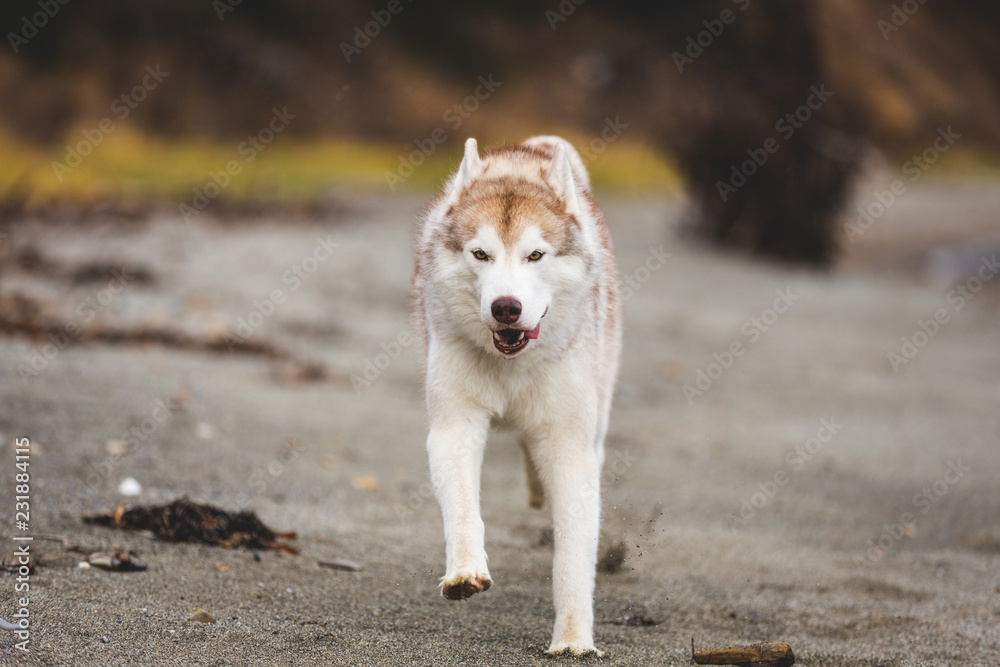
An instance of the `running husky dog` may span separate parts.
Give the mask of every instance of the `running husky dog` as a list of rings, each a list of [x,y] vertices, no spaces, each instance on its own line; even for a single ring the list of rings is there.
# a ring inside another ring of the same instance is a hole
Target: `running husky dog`
[[[600,515],[600,473],[621,343],[621,321],[618,273],[605,216],[591,196],[588,176],[578,153],[562,138],[543,136],[479,154],[476,139],[467,139],[463,161],[427,214],[419,237],[413,285],[414,316],[427,347],[426,395],[430,422],[427,442],[432,483],[442,510],[446,545],[446,573],[441,583],[445,598],[458,601],[491,588],[479,501],[481,462],[490,426],[516,429],[525,455],[530,507],[539,508],[549,498],[555,534],[553,577],[555,624],[549,652],[596,653],[593,637],[593,602]]]

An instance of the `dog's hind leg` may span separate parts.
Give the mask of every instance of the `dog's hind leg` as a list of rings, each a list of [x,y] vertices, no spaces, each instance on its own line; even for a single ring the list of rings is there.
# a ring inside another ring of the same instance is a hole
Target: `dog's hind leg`
[[[441,583],[443,596],[452,600],[461,600],[490,588],[493,583],[487,568],[487,557],[484,546],[484,527],[480,510],[480,482],[482,459],[489,426],[489,416],[484,412],[462,406],[462,410],[442,410],[436,415],[432,413],[427,445],[429,454],[431,480],[442,511],[446,544],[446,573]]]
[[[534,462],[530,451],[526,442],[523,438],[519,441],[524,456],[528,487],[528,506],[533,509],[540,509],[544,506],[545,496],[544,487],[540,478],[537,466]]]

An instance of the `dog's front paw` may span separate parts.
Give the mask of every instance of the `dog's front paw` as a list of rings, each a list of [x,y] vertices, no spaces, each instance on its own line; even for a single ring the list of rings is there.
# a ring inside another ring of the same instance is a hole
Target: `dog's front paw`
[[[556,642],[554,641],[549,648],[547,652],[552,655],[559,656],[581,656],[592,655],[598,657],[603,657],[604,653],[596,648],[593,643]]]
[[[466,599],[477,593],[487,591],[492,586],[492,579],[487,571],[461,570],[445,576],[442,581],[442,595],[449,600],[461,600]]]

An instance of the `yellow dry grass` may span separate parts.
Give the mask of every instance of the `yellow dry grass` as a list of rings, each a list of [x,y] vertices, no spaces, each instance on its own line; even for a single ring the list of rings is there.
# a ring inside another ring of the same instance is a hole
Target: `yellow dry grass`
[[[391,193],[385,174],[397,172],[404,147],[331,139],[303,142],[278,138],[250,159],[246,147],[241,154],[238,140],[230,143],[189,140],[175,141],[152,137],[120,126],[90,150],[80,127],[55,148],[39,149],[0,132],[0,194],[16,186],[29,192],[32,204],[49,201],[89,202],[107,200],[190,201],[194,188],[202,188],[233,161],[240,167],[220,196],[232,201],[263,200],[297,202],[310,201],[344,189]],[[588,163],[596,187],[631,192],[677,192],[681,184],[676,170],[660,155],[639,143],[615,142]],[[436,188],[460,160],[461,144],[440,146],[394,191]],[[87,153],[77,161],[69,155],[68,145]]]
[[[240,168],[218,197],[231,201],[264,201],[295,204],[315,201],[342,190],[390,194],[399,191],[436,189],[461,158],[460,143],[442,145],[393,190],[385,176],[397,172],[405,147],[332,139],[304,142],[278,138],[248,161],[248,154],[239,150],[240,142],[212,142],[187,139],[177,141],[151,137],[123,126],[108,135],[72,168],[61,173],[54,163],[67,164],[67,146],[81,147],[83,127],[69,134],[60,146],[41,150],[0,131],[0,196],[13,190],[26,191],[32,204],[54,201],[79,202],[115,201],[190,202],[196,189],[202,189],[233,160]],[[581,147],[596,190],[632,194],[656,193],[676,196],[682,191],[682,179],[677,168],[661,153],[641,143],[623,139],[609,144],[600,154],[590,154]],[[936,177],[968,177],[985,172],[995,175],[998,161],[970,152],[953,151],[942,156],[941,164],[933,170]]]

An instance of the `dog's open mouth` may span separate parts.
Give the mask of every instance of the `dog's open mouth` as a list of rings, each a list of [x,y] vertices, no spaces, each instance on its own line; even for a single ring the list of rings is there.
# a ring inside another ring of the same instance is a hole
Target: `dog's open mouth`
[[[493,332],[493,341],[494,345],[498,351],[505,355],[511,356],[517,354],[528,345],[529,340],[538,338],[540,328],[540,324],[532,330],[528,331],[520,329],[508,328]]]

